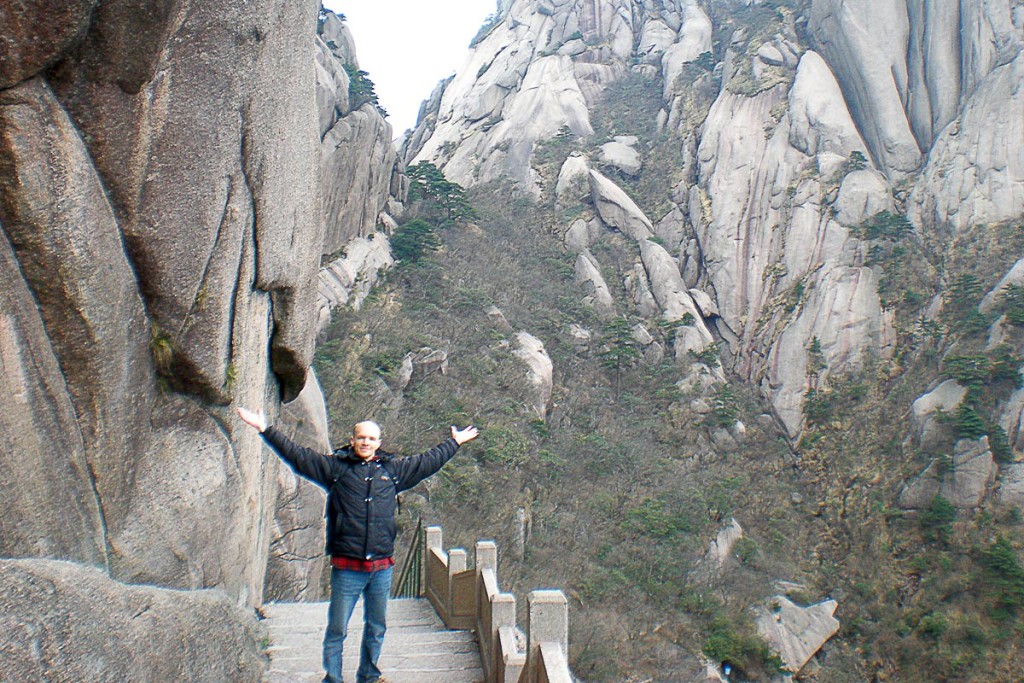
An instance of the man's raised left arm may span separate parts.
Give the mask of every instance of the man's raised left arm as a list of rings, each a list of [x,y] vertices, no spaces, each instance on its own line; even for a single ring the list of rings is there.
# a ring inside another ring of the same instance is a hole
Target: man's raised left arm
[[[472,425],[460,430],[453,426],[451,428],[451,437],[440,444],[421,454],[395,460],[399,491],[408,490],[438,471],[455,455],[461,445],[477,437],[479,433],[478,429]]]

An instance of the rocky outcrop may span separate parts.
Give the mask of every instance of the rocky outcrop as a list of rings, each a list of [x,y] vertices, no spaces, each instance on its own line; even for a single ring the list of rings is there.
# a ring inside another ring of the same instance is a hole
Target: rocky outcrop
[[[240,608],[227,594],[219,591],[175,591],[146,586],[131,586],[113,581],[99,570],[65,562],[46,560],[0,560],[0,627],[4,634],[0,647],[3,679],[14,681],[83,681],[172,680],[177,681],[258,683],[267,664],[259,646],[262,635],[253,613]]]
[[[544,347],[543,342],[525,331],[521,331],[515,334],[518,345],[512,352],[516,356],[525,362],[529,370],[528,375],[531,384],[534,390],[534,400],[533,409],[537,417],[542,420],[546,418],[551,406],[551,401],[553,386],[553,364]]]
[[[321,184],[334,190],[341,172],[361,204],[329,204],[328,218],[351,225],[338,241],[375,230],[383,210],[397,211],[405,189],[388,127],[376,110],[366,111],[348,100],[348,76],[337,56],[352,50],[335,15],[323,16],[328,38],[315,39],[316,6],[260,0],[225,4],[158,2],[141,9],[128,2],[72,2],[56,22],[45,3],[26,2],[0,9],[5,32],[0,44],[0,256],[5,294],[0,299],[0,381],[11,403],[0,420],[4,472],[0,486],[9,522],[0,522],[0,553],[6,556],[53,557],[104,567],[119,579],[191,589],[219,586],[241,604],[259,605],[263,598],[278,466],[257,435],[238,422],[228,404],[263,405],[275,416],[279,399],[294,397],[305,384],[317,327],[316,286],[320,256],[340,248],[324,241]],[[386,238],[383,253],[367,248],[345,291],[328,290],[339,301],[361,298],[377,269],[388,262]],[[321,166],[321,145],[332,145]],[[168,670],[160,678],[182,678]]]
[[[920,474],[905,485],[898,498],[899,505],[906,509],[927,509],[938,495],[958,509],[970,510],[979,507],[991,491],[997,475],[997,467],[986,436],[976,440],[962,439],[956,442],[948,469],[940,466],[938,462],[933,462]]]
[[[357,311],[365,298],[379,279],[382,273],[392,266],[394,262],[388,238],[381,233],[375,233],[367,237],[357,237],[347,243],[342,257],[332,261],[320,270],[318,277],[318,311],[317,333],[320,337],[331,322],[332,310],[340,306],[349,305]]]
[[[795,674],[799,672],[822,646],[839,631],[840,623],[833,615],[838,607],[837,601],[829,600],[804,608],[797,605],[783,595],[777,595],[771,598],[769,607],[760,611],[755,621],[758,632],[773,651],[779,654],[786,669]]]

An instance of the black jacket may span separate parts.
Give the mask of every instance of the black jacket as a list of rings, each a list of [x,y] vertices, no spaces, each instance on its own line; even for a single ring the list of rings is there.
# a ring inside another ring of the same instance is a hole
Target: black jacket
[[[328,493],[326,512],[327,554],[367,560],[386,558],[393,555],[397,526],[395,520],[396,494],[411,488],[440,469],[459,449],[457,442],[450,438],[424,453],[408,457],[398,457],[379,450],[374,461],[364,461],[347,446],[327,455],[296,444],[271,425],[262,433],[264,440],[298,474],[323,487]]]

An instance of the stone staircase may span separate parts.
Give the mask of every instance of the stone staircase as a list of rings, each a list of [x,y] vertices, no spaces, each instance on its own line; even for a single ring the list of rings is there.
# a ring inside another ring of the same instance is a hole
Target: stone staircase
[[[428,600],[422,599],[391,599],[388,608],[388,629],[379,665],[388,683],[483,683],[484,677],[477,642],[471,632],[447,630]],[[323,676],[321,661],[323,636],[326,625],[327,602],[315,603],[268,603],[261,608],[269,634],[270,667],[264,677],[264,683],[319,683]],[[346,683],[354,683],[363,624],[362,605],[360,601],[350,621],[343,662]]]

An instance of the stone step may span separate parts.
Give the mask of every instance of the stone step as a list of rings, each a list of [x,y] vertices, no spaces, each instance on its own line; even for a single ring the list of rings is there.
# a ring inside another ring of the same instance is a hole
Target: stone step
[[[420,599],[395,599],[388,603],[388,629],[379,665],[390,683],[482,683],[484,679],[476,640],[472,632],[447,630],[428,602]],[[322,679],[321,652],[328,602],[315,603],[269,603],[261,608],[270,639],[267,651],[271,662],[263,683],[319,683]],[[343,659],[346,682],[354,681],[363,624],[362,606],[360,602],[352,616]]]

